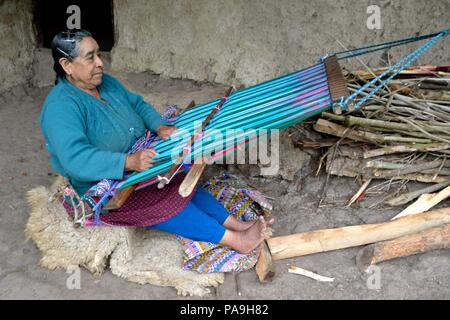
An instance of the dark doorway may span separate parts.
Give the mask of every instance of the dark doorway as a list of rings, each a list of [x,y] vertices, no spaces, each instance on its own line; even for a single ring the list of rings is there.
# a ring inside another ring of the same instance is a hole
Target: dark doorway
[[[50,48],[51,41],[57,32],[67,29],[68,20],[73,21],[71,18],[73,12],[67,13],[67,9],[74,4],[80,8],[80,24],[81,28],[90,31],[98,43],[102,51],[110,51],[114,44],[113,4],[111,0],[34,0],[34,19],[38,34],[38,40],[41,47]]]

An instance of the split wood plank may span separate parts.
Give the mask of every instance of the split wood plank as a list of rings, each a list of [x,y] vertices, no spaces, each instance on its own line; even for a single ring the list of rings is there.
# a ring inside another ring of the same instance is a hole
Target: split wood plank
[[[404,216],[416,214],[424,212],[430,209],[442,201],[450,197],[450,186],[449,186],[437,193],[431,194],[427,193],[420,196],[418,200],[409,206],[404,210],[390,220],[394,220]]]
[[[331,229],[326,229],[295,234],[271,238],[267,241],[273,259],[278,260],[302,256],[315,253],[324,252],[358,246],[393,239],[422,231],[426,229],[439,226],[450,223],[450,208],[444,208],[401,218],[393,221],[375,224],[360,225]]]
[[[377,264],[381,262],[426,252],[433,250],[446,249],[450,248],[450,223],[443,226],[427,229],[418,233],[404,236],[393,240],[380,242],[372,244],[361,249],[356,258],[357,264],[362,270],[366,270],[371,265]]]

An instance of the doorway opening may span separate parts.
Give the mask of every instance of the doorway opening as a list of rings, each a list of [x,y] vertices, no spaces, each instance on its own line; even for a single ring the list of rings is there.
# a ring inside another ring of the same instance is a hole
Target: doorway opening
[[[50,48],[51,42],[54,36],[59,32],[68,29],[72,29],[74,25],[79,25],[81,29],[89,30],[98,43],[101,51],[110,51],[114,45],[113,0],[61,0],[57,1],[51,0],[34,0],[34,22],[37,29],[38,47]]]

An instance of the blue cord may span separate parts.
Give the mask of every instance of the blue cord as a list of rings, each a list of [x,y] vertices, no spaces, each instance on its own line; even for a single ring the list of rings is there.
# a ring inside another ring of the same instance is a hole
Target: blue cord
[[[345,110],[348,110],[348,103],[363,92],[364,90],[373,85],[377,82],[381,82],[376,88],[372,90],[354,106],[354,109],[358,109],[362,105],[371,97],[383,87],[397,75],[406,67],[410,65],[418,58],[422,55],[428,50],[441,38],[449,34],[449,30],[445,31],[437,34],[435,37],[425,44],[418,48],[382,74],[376,77],[362,87],[344,100],[344,102],[342,98],[337,104],[339,107]],[[386,79],[382,81],[380,80],[383,78],[394,70],[397,70]]]
[[[380,50],[386,49],[402,45],[427,39],[435,37],[441,34],[446,35],[450,34],[450,29],[446,29],[439,32],[431,34],[426,35],[407,38],[399,40],[392,41],[379,44],[367,46],[362,47],[334,53],[334,55],[338,56],[347,53],[352,53],[342,57],[338,57],[339,60],[346,59],[357,56],[362,55]],[[357,53],[354,52],[364,50],[364,51]],[[371,50],[365,50],[366,49],[373,49]]]

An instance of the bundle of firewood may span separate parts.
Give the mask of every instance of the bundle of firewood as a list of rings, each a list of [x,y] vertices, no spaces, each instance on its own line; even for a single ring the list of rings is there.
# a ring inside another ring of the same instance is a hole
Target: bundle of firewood
[[[329,147],[326,153],[326,170],[328,174],[361,178],[366,181],[373,179],[386,179],[392,181],[416,181],[435,184],[423,192],[433,192],[444,188],[450,184],[450,73],[440,71],[432,72],[430,68],[420,67],[414,75],[414,70],[408,70],[407,78],[397,78],[368,100],[360,109],[344,115],[339,115],[325,111],[313,126],[315,131],[336,137],[331,143],[329,138],[314,140],[301,140],[296,142],[304,147]],[[361,72],[349,73],[348,86],[351,92],[356,92],[365,84],[369,75]],[[391,205],[405,204],[421,194],[414,196],[390,201]],[[362,96],[367,95],[369,89],[362,92]],[[422,77],[424,71],[428,72],[427,77]],[[416,75],[421,77],[410,77]]]

